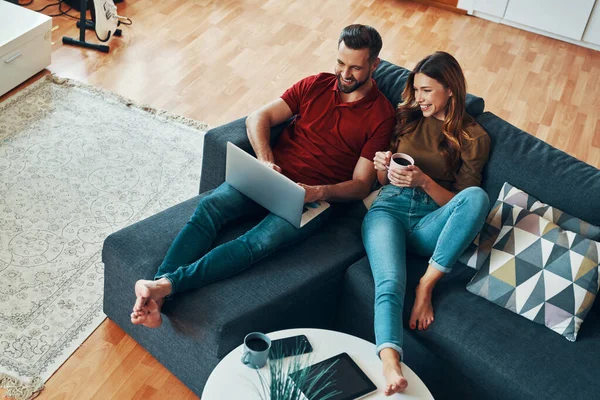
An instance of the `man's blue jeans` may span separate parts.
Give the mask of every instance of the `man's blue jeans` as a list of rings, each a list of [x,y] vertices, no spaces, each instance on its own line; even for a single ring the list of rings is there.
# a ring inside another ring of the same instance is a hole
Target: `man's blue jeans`
[[[166,277],[172,283],[172,294],[202,287],[211,283],[240,273],[254,263],[283,247],[297,242],[309,236],[323,225],[330,214],[331,207],[299,229],[296,228],[285,220],[271,213],[267,214],[265,209],[226,183],[225,182],[211,193],[202,198],[190,219],[174,240],[156,274],[155,279]],[[221,229],[226,223],[248,216],[256,216],[266,213],[266,217],[253,228],[236,239],[218,246],[210,250],[214,240]]]
[[[488,195],[480,187],[471,187],[463,190],[441,208],[423,190],[385,185],[381,191],[363,221],[362,231],[363,240],[371,267],[375,283],[375,317],[374,326],[378,353],[384,348],[394,348],[402,357],[403,333],[402,316],[406,286],[406,254],[407,248],[414,253],[425,256],[431,256],[429,264],[445,273],[450,272],[453,265],[475,237],[484,223],[489,207]]]

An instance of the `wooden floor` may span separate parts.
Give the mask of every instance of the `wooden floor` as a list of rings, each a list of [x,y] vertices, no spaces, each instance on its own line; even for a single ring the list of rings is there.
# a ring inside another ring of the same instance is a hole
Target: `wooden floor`
[[[517,29],[415,3],[391,0],[126,0],[118,6],[120,14],[131,17],[135,25],[123,28],[123,37],[110,40],[110,55],[61,44],[62,35],[77,37],[74,19],[54,17],[53,50],[51,72],[90,83],[133,99],[217,126],[242,116],[277,97],[294,82],[308,75],[334,69],[338,33],[345,25],[358,22],[375,26],[383,36],[382,58],[410,69],[423,57],[437,50],[449,51],[455,55],[465,70],[470,92],[486,99],[486,109],[555,146],[596,167],[600,167],[600,53]],[[130,399],[177,399],[196,398],[191,392],[111,321],[105,321],[98,329],[50,379],[40,399]],[[37,9],[54,1],[35,0],[28,8]],[[98,42],[93,34],[88,33],[89,41]]]

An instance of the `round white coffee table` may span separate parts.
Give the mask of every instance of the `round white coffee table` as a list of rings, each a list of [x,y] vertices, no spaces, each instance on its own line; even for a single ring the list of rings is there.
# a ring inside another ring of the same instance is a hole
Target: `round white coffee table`
[[[289,329],[266,334],[273,340],[302,334],[306,335],[313,348],[313,352],[299,357],[310,357],[313,364],[343,352],[347,352],[363,371],[377,386],[377,392],[365,397],[367,399],[434,399],[425,385],[413,371],[403,363],[402,366],[403,372],[409,383],[408,387],[404,393],[386,397],[383,392],[386,384],[382,374],[382,364],[375,352],[375,345],[362,339],[343,333],[318,329]],[[268,364],[258,371],[250,368],[241,363],[240,359],[242,354],[243,345],[240,345],[221,360],[209,377],[200,400],[261,399],[259,372],[264,376],[268,377]]]

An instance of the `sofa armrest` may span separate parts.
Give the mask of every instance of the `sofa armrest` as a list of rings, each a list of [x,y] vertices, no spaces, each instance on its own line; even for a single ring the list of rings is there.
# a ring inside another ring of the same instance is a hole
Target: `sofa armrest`
[[[204,143],[200,186],[199,193],[203,193],[216,188],[225,181],[226,159],[226,152],[227,142],[229,141],[254,156],[254,153],[247,136],[245,123],[246,116],[237,120],[210,130],[206,133]],[[292,121],[290,120],[271,128],[271,144],[273,144],[286,126]]]

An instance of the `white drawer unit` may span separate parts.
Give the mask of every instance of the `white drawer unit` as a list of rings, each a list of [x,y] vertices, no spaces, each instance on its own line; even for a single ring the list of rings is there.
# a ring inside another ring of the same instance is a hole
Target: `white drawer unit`
[[[51,64],[51,37],[52,19],[45,15],[5,1],[0,0],[0,95],[4,94]]]
[[[503,17],[509,0],[475,0],[473,4],[473,10],[480,12],[485,13],[491,16],[501,18]]]
[[[583,41],[586,42],[591,43],[595,45],[600,46],[600,1],[596,1],[596,3],[591,15],[585,32],[583,37]]]
[[[457,8],[465,9],[471,15],[501,23],[593,49],[600,51],[600,0],[458,0]]]
[[[506,20],[514,22],[566,37],[575,40],[581,40],[594,4],[596,0],[519,0],[517,1],[513,0],[508,3],[504,17]]]

